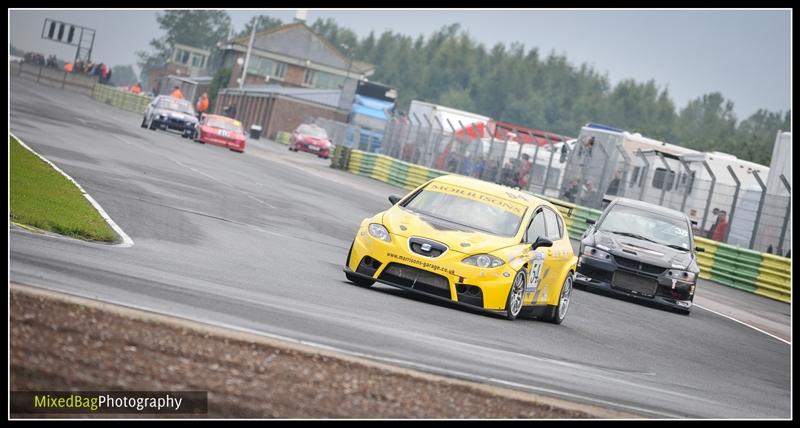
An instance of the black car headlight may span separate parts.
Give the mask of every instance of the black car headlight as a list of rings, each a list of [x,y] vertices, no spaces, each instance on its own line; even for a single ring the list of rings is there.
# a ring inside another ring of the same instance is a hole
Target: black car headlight
[[[589,246],[585,246],[582,254],[585,256],[601,260],[608,260],[611,258],[611,254],[598,248],[593,247]]]
[[[503,260],[495,256],[487,254],[478,254],[465,258],[462,262],[466,264],[472,265],[483,268],[494,268],[502,265],[504,262]]]
[[[696,273],[690,272],[691,271],[675,270],[667,270],[667,277],[681,281],[688,282],[694,282],[696,278]]]

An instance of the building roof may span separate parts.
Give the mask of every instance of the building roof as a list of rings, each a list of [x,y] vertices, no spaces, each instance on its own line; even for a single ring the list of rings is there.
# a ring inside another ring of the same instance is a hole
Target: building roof
[[[220,93],[227,94],[236,94],[244,92],[249,95],[261,95],[266,96],[275,94],[287,96],[338,108],[342,91],[338,90],[292,87],[276,85],[263,85],[259,86],[247,86],[241,90],[237,88],[231,88],[223,89]]]
[[[355,73],[365,73],[375,69],[375,65],[353,59],[343,53],[336,47],[313,31],[304,22],[297,22],[256,33],[253,44],[254,48],[320,64],[342,70],[346,70],[351,67]],[[249,44],[250,35],[246,35],[229,41],[226,43],[245,46]]]

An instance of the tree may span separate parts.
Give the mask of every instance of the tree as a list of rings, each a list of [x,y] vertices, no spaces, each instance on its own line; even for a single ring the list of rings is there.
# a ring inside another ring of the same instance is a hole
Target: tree
[[[229,82],[232,71],[230,68],[220,68],[215,74],[209,87],[208,93],[209,97],[209,106],[208,111],[210,112],[214,111],[214,107],[219,90],[225,88]]]
[[[259,15],[256,17],[252,17],[248,23],[246,23],[244,29],[236,34],[236,38],[247,36],[251,34],[254,22],[258,18],[258,25],[256,29],[257,33],[279,27],[283,25],[283,20],[266,15]]]
[[[112,76],[110,82],[111,85],[116,86],[130,86],[138,82],[138,80],[134,71],[132,65],[117,65],[112,67]]]
[[[138,63],[142,71],[142,77],[146,76],[151,69],[163,67],[170,55],[175,44],[181,44],[202,49],[214,50],[217,43],[226,39],[231,29],[231,19],[225,11],[205,10],[171,10],[163,13],[156,13],[156,19],[160,28],[166,32],[164,36],[151,40],[149,44],[155,52],[137,51]]]

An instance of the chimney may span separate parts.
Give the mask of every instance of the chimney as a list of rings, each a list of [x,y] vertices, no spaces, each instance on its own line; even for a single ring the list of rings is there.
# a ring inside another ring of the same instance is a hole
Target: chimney
[[[295,22],[301,22],[305,23],[307,19],[308,9],[297,9],[294,19]]]

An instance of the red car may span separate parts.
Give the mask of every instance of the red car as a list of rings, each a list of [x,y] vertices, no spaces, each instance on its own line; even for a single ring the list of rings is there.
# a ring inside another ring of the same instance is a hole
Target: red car
[[[220,145],[229,148],[230,150],[242,153],[245,148],[246,137],[241,124],[238,120],[219,115],[203,115],[196,128],[194,139],[196,142]]]
[[[289,146],[289,151],[303,151],[315,154],[322,158],[329,158],[332,145],[325,129],[312,124],[302,124],[294,131],[290,139]]]

